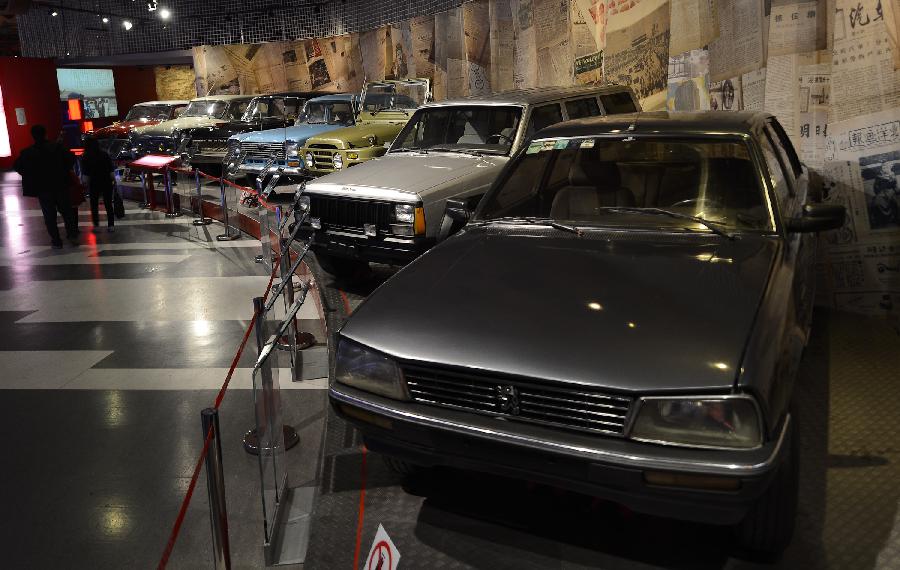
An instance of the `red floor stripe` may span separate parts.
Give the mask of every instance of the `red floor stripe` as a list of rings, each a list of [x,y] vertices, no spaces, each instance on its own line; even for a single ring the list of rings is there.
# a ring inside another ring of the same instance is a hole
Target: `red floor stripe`
[[[361,473],[361,483],[358,513],[358,517],[353,568],[355,570],[359,568],[359,560],[361,545],[365,505],[366,483],[367,466],[366,465],[367,451],[364,445],[361,448],[362,452]]]

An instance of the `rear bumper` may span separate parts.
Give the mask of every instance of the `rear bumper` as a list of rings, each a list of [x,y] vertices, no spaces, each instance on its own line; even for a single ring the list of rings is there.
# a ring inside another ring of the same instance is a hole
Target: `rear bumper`
[[[404,265],[415,259],[434,245],[434,240],[424,237],[408,237],[380,236],[373,238],[366,237],[362,232],[348,230],[324,229],[315,232],[315,238],[312,246],[313,252],[339,257],[364,261],[397,265]]]
[[[373,451],[426,466],[448,466],[534,481],[618,502],[636,511],[671,518],[726,525],[739,523],[756,499],[766,490],[783,458],[790,419],[785,422],[779,437],[762,448],[749,452],[691,450],[647,444],[616,438],[606,438],[564,433],[554,430],[405,402],[397,402],[341,385],[331,387],[330,400],[337,414],[354,425],[362,432],[367,447]],[[647,482],[658,474],[676,475],[704,482],[705,489],[654,485]]]

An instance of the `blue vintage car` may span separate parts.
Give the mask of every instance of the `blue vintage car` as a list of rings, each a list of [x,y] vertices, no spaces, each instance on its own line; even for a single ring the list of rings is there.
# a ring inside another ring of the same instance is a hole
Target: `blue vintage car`
[[[300,151],[309,137],[340,128],[354,125],[356,113],[358,109],[358,96],[354,94],[334,94],[314,98],[306,102],[303,112],[298,118],[294,125],[290,127],[240,133],[229,138],[229,154],[234,153],[243,157],[238,170],[245,175],[253,175],[259,172],[274,153],[285,175],[300,175],[302,171],[302,159]]]

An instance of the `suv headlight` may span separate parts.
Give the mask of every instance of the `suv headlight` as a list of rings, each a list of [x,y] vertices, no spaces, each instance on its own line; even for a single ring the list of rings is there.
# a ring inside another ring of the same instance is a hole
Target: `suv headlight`
[[[663,398],[643,398],[630,434],[631,438],[636,440],[685,446],[748,449],[759,447],[762,443],[762,424],[758,409],[752,398],[743,396],[731,397]]]
[[[392,359],[345,338],[340,338],[335,358],[335,381],[363,390],[399,400],[408,400],[409,396],[399,367],[396,362]]]
[[[406,223],[413,224],[415,217],[415,209],[413,205],[409,204],[396,204],[394,213],[396,221],[402,223]]]
[[[307,151],[305,155],[306,167],[309,168],[313,166],[314,166],[314,158],[312,153]]]
[[[342,169],[343,165],[343,159],[340,153],[335,153],[333,156],[333,164],[335,169],[338,170]]]

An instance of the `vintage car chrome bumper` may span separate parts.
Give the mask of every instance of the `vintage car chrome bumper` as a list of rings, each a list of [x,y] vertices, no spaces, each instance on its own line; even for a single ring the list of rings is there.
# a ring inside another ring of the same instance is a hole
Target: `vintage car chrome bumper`
[[[265,159],[251,159],[247,158],[242,162],[238,169],[240,172],[256,174],[261,171],[267,162]],[[294,176],[301,176],[304,172],[300,161],[290,163],[295,166],[289,166],[288,162],[283,160],[279,160],[276,165],[280,167],[283,175]]]
[[[642,443],[615,437],[601,437],[533,425],[516,423],[492,417],[392,400],[342,385],[332,385],[329,398],[338,415],[359,428],[369,449],[419,464],[449,466],[532,480],[615,501],[636,511],[674,518],[716,524],[735,524],[743,518],[751,504],[765,491],[782,459],[790,422],[789,415],[774,439],[756,450],[727,451],[681,448]],[[652,484],[661,477],[679,481],[668,485]]]

